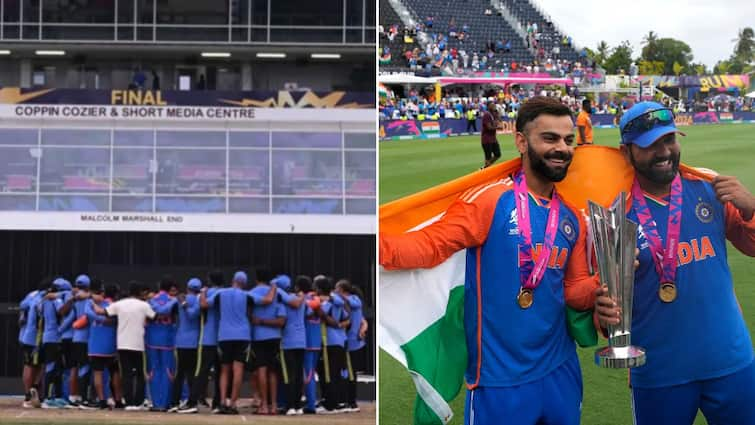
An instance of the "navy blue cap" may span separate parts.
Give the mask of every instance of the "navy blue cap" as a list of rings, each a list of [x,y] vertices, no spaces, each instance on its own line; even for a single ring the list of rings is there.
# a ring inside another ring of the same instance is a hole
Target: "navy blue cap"
[[[670,109],[656,102],[645,101],[637,103],[623,114],[619,123],[621,138],[621,144],[634,144],[642,148],[647,148],[660,138],[671,133],[678,133],[684,136],[685,134],[681,132],[677,129],[673,120],[667,124],[654,126],[648,130],[639,133],[631,131],[625,134],[624,130],[627,124],[646,113],[658,110]]]

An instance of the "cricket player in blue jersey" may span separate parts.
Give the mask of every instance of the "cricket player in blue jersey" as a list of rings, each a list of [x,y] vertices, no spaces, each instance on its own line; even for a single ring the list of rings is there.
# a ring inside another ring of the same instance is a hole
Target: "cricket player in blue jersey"
[[[42,319],[38,312],[37,307],[42,301],[50,284],[49,279],[45,279],[40,282],[38,289],[31,292],[21,301],[19,308],[21,312],[19,342],[22,348],[24,362],[23,377],[25,396],[23,404],[23,408],[40,407],[39,392],[39,383],[42,371],[41,342],[42,335],[41,328]]]
[[[93,385],[98,399],[97,404],[89,404],[85,407],[91,406],[101,409],[108,409],[105,387],[104,370],[108,371],[114,394],[115,408],[124,408],[122,389],[121,375],[116,357],[117,353],[116,336],[116,324],[117,318],[98,314],[94,311],[94,304],[103,310],[116,301],[119,290],[118,286],[114,284],[107,284],[103,290],[100,282],[94,282],[91,291],[91,298],[85,306],[85,313],[89,327],[89,332],[87,345],[89,360],[93,373]]]
[[[68,362],[68,366],[70,366],[69,385],[69,407],[77,407],[83,402],[87,402],[86,396],[88,392],[90,369],[88,359],[88,350],[87,346],[89,337],[89,327],[86,323],[84,326],[77,328],[72,328],[72,344],[70,350]],[[86,306],[90,303],[89,296],[89,292],[91,281],[88,275],[83,274],[76,277],[74,284],[73,296],[74,300],[69,317],[75,320],[85,315]]]
[[[285,325],[286,315],[285,307],[276,300],[270,304],[262,305],[255,302],[255,306],[252,312],[252,351],[248,365],[254,372],[251,379],[256,379],[256,387],[259,391],[260,403],[258,414],[276,414],[276,404],[280,347],[283,326]],[[270,284],[272,276],[268,269],[260,268],[256,270],[256,285],[248,292],[254,299],[267,294],[274,285]],[[254,382],[251,387],[255,387]]]
[[[331,414],[345,412],[347,395],[346,380],[346,361],[345,352],[346,334],[345,330],[348,326],[349,315],[346,309],[345,300],[338,294],[333,291],[333,281],[330,277],[316,280],[316,289],[323,301],[319,311],[321,320],[322,354],[318,374],[320,376],[323,399],[321,405],[316,408],[317,414]]]
[[[319,309],[320,303],[319,297],[313,289],[311,281],[308,276],[301,276],[297,278],[297,284],[305,295],[305,302],[307,305],[305,312],[305,336],[306,344],[303,362],[304,372],[304,389],[306,400],[306,405],[302,412],[309,414],[316,414],[317,400],[317,384],[315,377],[321,353],[322,342],[320,317],[316,310]],[[316,276],[315,282],[319,278],[326,278],[323,276]]]
[[[218,315],[216,308],[210,308],[207,299],[214,297],[215,293],[224,285],[224,277],[222,271],[213,271],[208,274],[208,281],[209,287],[203,287],[200,292],[200,328],[199,343],[197,351],[197,363],[195,369],[195,377],[191,389],[189,399],[184,407],[179,409],[177,413],[192,414],[198,412],[198,403],[205,393],[211,369],[215,371],[213,378],[214,386],[214,393],[212,407],[214,412],[219,413],[221,402],[220,398],[219,381],[220,365],[217,350]]]
[[[63,398],[62,376],[63,370],[62,366],[61,339],[59,328],[63,313],[64,304],[61,297],[71,285],[65,279],[57,278],[53,283],[44,298],[38,305],[38,313],[42,318],[42,349],[45,367],[45,376],[44,380],[46,387],[45,400],[41,408],[63,408],[68,404]]]
[[[178,324],[176,335],[176,376],[174,381],[171,407],[167,410],[171,412],[178,411],[180,398],[184,383],[191,389],[194,381],[197,361],[197,348],[199,343],[200,325],[200,308],[198,295],[202,285],[200,278],[191,278],[187,283],[187,290],[185,295],[179,295]]]
[[[310,288],[309,278],[305,276],[298,276],[292,288],[290,278],[285,275],[279,275],[271,281],[279,286],[279,299],[285,307],[287,315],[285,325],[283,329],[281,343],[281,367],[282,381],[285,388],[285,405],[284,410],[286,415],[290,416],[303,414],[301,399],[304,380],[303,365],[306,345],[305,324],[306,305],[304,301],[304,293],[300,284],[302,280],[306,281],[305,288]]]
[[[359,412],[360,410],[356,402],[356,392],[357,386],[356,371],[364,371],[364,357],[361,352],[364,348],[366,344],[365,340],[367,329],[367,322],[364,318],[361,291],[360,289],[345,279],[339,281],[336,285],[336,290],[339,295],[344,298],[348,306],[350,318],[349,326],[347,330],[346,353],[346,362],[348,371],[347,394],[347,405],[346,410],[349,412]]]
[[[588,271],[585,224],[577,209],[566,204],[557,193],[555,184],[565,178],[575,150],[574,126],[570,110],[556,99],[536,96],[523,103],[518,112],[515,127],[515,145],[522,158],[522,169],[491,184],[469,190],[453,203],[439,220],[419,230],[399,235],[380,234],[380,263],[388,270],[435,267],[463,249],[467,249],[464,297],[464,323],[467,351],[465,424],[492,424],[503,422],[521,425],[575,425],[580,423],[582,396],[582,379],[575,343],[568,333],[565,305],[581,310],[593,309],[599,281]]]
[[[167,411],[171,398],[171,392],[175,371],[175,331],[179,308],[177,300],[168,293],[177,285],[171,277],[164,277],[160,283],[160,291],[149,300],[149,304],[157,315],[148,325],[146,331],[146,336],[148,383],[154,411]]]
[[[672,111],[656,102],[641,102],[629,109],[620,120],[621,149],[636,171],[628,218],[640,224],[637,243],[640,265],[635,274],[632,326],[632,343],[646,348],[648,360],[645,365],[631,370],[630,381],[635,425],[691,425],[700,409],[709,424],[744,425],[755,424],[755,368],[752,342],[735,295],[731,272],[727,262],[726,239],[747,256],[755,256],[755,197],[734,177],[718,175],[710,182],[689,173],[679,171],[681,149]],[[595,300],[598,317],[603,325],[618,323],[617,310],[605,292]]]

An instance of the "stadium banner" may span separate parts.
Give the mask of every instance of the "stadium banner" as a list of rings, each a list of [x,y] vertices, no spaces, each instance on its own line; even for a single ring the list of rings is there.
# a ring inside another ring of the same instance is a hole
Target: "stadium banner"
[[[0,211],[0,230],[53,230],[82,231],[193,232],[305,234],[376,234],[374,215],[344,215],[290,214],[230,214],[196,213],[183,214],[179,213],[89,212],[50,212]],[[333,226],[334,219],[338,221],[338,226]]]
[[[330,92],[300,91],[221,91],[203,90],[187,91],[165,90],[107,90],[85,89],[26,89],[15,87],[2,87],[0,91],[0,104],[114,105],[151,106],[186,106],[231,107],[282,108],[327,108],[350,109],[373,109],[375,105],[375,94],[367,92],[354,92],[334,91]]]
[[[466,263],[465,250],[460,250],[434,268],[389,271],[380,266],[379,279],[380,314],[379,318],[380,346],[407,369],[417,389],[414,417],[414,425],[447,424],[454,414],[448,403],[456,397],[462,387],[467,360],[467,352],[463,316]],[[441,218],[449,206],[463,193],[475,187],[482,187],[508,176],[521,166],[520,158],[516,158],[380,206],[379,227],[382,234],[398,234],[422,229]],[[617,148],[602,146],[586,146],[576,151],[567,178],[556,184],[559,195],[576,208],[586,208],[588,199],[608,207],[620,191],[629,192],[634,176],[634,170]],[[711,175],[681,163],[680,170],[710,181]]]
[[[379,136],[381,141],[397,140],[425,139],[473,134],[467,131],[467,119],[441,119],[436,121],[398,120],[381,120],[379,127]],[[678,126],[718,123],[755,123],[755,112],[700,112],[692,114],[678,114],[675,121]],[[594,128],[616,128],[618,124],[617,116],[609,114],[594,114],[590,116]],[[502,127],[497,134],[512,134],[515,128],[513,119],[504,117]],[[481,129],[481,120],[477,119],[477,130]],[[429,128],[433,128],[433,132],[425,131]],[[434,128],[439,128],[436,132]]]
[[[90,120],[100,122],[112,121],[185,122],[199,123],[222,122],[281,121],[288,122],[335,122],[355,122],[374,121],[375,109],[340,109],[336,112],[310,108],[244,107],[214,106],[166,106],[122,105],[50,104],[0,104],[0,120],[12,120],[16,121],[31,120],[62,120],[66,121],[77,120]]]
[[[750,83],[750,79],[749,75],[744,74],[742,75],[720,75],[698,76],[663,76],[643,75],[632,77],[633,83],[649,83],[660,88],[680,88],[699,87],[701,92],[706,92],[712,89],[723,91],[732,88],[737,88],[743,90],[748,88]]]

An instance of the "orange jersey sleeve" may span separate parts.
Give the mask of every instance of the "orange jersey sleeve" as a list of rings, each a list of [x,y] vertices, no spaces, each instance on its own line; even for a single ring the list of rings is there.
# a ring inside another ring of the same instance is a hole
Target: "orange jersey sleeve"
[[[480,245],[486,240],[494,216],[496,205],[501,195],[512,188],[510,181],[502,180],[468,191],[453,203],[439,220],[419,230],[397,235],[379,234],[379,248],[380,264],[388,270],[415,268],[431,268],[443,262],[459,250]]]
[[[584,220],[576,208],[570,207],[578,218],[579,224],[579,234],[566,267],[564,281],[564,294],[567,305],[576,310],[582,311],[594,309],[595,300],[595,290],[600,286],[598,275],[590,275],[588,266],[587,237],[587,229]]]
[[[588,125],[588,123],[586,119],[586,115],[582,112],[581,111],[578,115],[576,122],[577,127],[578,126],[582,126],[587,127]]]
[[[732,203],[728,202],[724,205],[725,212],[726,238],[740,251],[748,256],[755,257],[755,215],[746,221],[742,217],[738,209]]]

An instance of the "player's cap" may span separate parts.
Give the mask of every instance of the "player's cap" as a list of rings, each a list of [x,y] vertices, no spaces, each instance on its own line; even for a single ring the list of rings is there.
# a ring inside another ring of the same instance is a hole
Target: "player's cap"
[[[636,104],[622,115],[619,123],[621,140],[621,144],[634,144],[642,148],[647,148],[660,138],[671,133],[678,133],[684,136],[685,134],[677,130],[674,120],[674,115],[672,110],[656,102],[641,102]]]
[[[246,285],[248,279],[246,273],[242,271],[238,271],[234,274],[233,281],[239,283],[243,285]]]
[[[201,280],[197,278],[192,278],[187,282],[187,287],[191,290],[195,291],[199,291],[201,289],[202,285]]]
[[[289,276],[285,275],[279,275],[270,281],[273,283],[278,287],[284,290],[288,290],[290,288],[291,284],[291,280]]]
[[[90,286],[90,279],[86,274],[82,274],[77,277],[75,281],[75,286],[80,287],[89,288]]]
[[[58,290],[63,291],[68,291],[72,289],[70,282],[63,278],[56,278],[53,282],[53,286],[57,288]]]

